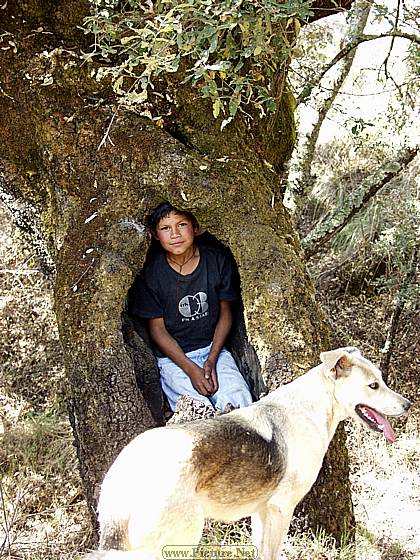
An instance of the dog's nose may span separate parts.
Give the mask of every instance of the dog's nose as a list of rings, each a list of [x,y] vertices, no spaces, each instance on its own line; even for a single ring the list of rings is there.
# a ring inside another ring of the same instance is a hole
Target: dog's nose
[[[408,399],[405,399],[404,404],[403,402],[403,407],[406,412],[409,410],[412,404]]]

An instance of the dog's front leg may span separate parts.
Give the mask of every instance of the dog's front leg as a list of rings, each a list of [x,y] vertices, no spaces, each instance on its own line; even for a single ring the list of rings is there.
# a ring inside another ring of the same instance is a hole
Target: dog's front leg
[[[293,513],[293,509],[289,511],[282,510],[277,506],[273,504],[267,504],[251,516],[252,536],[252,542],[257,547],[259,560],[279,560],[282,545],[286,538],[290,523]]]

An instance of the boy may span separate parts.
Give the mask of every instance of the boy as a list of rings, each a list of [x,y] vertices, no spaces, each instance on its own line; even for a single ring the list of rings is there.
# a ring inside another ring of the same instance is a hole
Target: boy
[[[182,395],[189,395],[195,400],[210,403],[218,410],[224,410],[229,403],[235,407],[243,407],[252,403],[252,398],[248,387],[231,355],[224,346],[232,324],[230,301],[238,298],[239,294],[234,282],[232,262],[219,248],[196,244],[196,236],[199,228],[196,218],[189,212],[180,211],[167,202],[154,209],[148,218],[148,227],[162,250],[156,253],[146,264],[134,295],[133,313],[148,320],[149,332],[158,361],[162,388],[168,399],[171,409],[175,411],[177,398]]]

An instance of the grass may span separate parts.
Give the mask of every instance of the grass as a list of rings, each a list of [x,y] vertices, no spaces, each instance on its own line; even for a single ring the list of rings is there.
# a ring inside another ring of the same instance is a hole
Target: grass
[[[90,533],[87,522],[88,517],[82,494],[77,469],[76,457],[69,425],[64,417],[51,413],[32,413],[16,418],[16,422],[5,426],[0,438],[0,501],[0,556],[11,558],[33,559],[38,555],[44,559],[64,558],[63,553],[69,554],[83,546]]]
[[[208,520],[206,522],[201,543],[204,544],[226,544],[251,543],[251,528],[249,518],[234,523],[225,523]]]
[[[352,468],[351,478],[353,489],[353,498],[358,526],[358,534],[359,548],[369,550],[361,559],[374,560],[411,559],[420,553],[420,535],[418,529],[418,497],[420,493],[420,458],[418,430],[420,423],[420,414],[415,410],[408,416],[404,427],[400,421],[396,427],[397,441],[392,445],[387,444],[383,438],[366,432],[361,426],[349,425],[349,446]]]

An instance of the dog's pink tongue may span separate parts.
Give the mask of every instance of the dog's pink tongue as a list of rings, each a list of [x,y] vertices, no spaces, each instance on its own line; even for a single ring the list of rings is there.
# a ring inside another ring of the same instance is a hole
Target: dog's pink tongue
[[[386,417],[382,416],[381,414],[374,410],[369,408],[369,414],[374,417],[376,422],[383,432],[386,439],[389,443],[393,443],[397,440],[394,432],[389,422]]]

